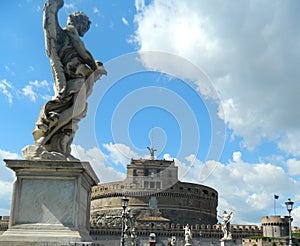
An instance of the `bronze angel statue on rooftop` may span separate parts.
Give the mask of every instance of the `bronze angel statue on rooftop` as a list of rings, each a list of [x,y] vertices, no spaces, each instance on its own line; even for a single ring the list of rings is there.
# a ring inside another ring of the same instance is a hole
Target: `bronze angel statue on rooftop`
[[[55,94],[52,99],[42,106],[33,133],[35,145],[25,147],[22,152],[25,159],[76,160],[71,154],[71,145],[78,127],[78,122],[85,117],[87,110],[87,98],[91,95],[94,83],[104,74],[106,75],[106,71],[103,66],[102,62],[95,60],[91,54],[85,47],[84,42],[80,39],[89,29],[91,23],[88,16],[81,12],[75,12],[69,15],[66,27],[62,29],[59,24],[57,15],[58,11],[64,4],[64,0],[46,0],[44,8],[43,24],[45,37],[46,52],[49,57],[54,80],[54,90]]]

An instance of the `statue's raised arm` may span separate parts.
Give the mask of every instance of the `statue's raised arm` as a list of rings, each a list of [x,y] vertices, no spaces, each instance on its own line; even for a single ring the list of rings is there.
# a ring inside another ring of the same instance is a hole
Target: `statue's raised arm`
[[[64,4],[64,0],[46,0],[44,8],[43,24],[44,28],[46,52],[49,58],[54,80],[54,97],[42,107],[33,132],[35,145],[25,147],[22,152],[25,159],[48,159],[75,160],[71,155],[71,144],[78,128],[78,122],[86,115],[87,109],[86,99],[91,93],[93,88],[94,82],[100,78],[106,71],[103,66],[102,62],[94,60],[93,56],[86,48],[81,38],[89,29],[91,23],[88,16],[79,11],[70,14],[65,28],[61,28],[58,22],[57,14]]]

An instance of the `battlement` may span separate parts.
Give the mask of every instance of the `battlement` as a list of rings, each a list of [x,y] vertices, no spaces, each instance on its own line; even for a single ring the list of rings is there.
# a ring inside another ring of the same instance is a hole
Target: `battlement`
[[[92,194],[91,199],[93,200],[95,199],[115,196],[113,197],[121,196],[125,195],[134,197],[135,196],[147,196],[155,194],[155,196],[183,197],[194,198],[201,198],[217,200],[218,199],[218,195],[217,191],[209,187],[202,185],[190,183],[182,182],[178,182],[172,186],[165,189],[158,188],[140,187],[133,183],[127,182],[126,181],[108,183],[95,186],[92,189]]]
[[[0,216],[0,230],[0,234],[2,234],[1,232],[6,231],[8,229],[9,221],[9,216]]]
[[[158,236],[165,236],[169,237],[173,236],[180,237],[184,237],[184,225],[171,223],[159,223],[155,224],[151,223],[146,224],[136,223],[136,231],[139,236],[147,236],[151,233],[154,233]],[[201,225],[197,224],[195,225],[191,225],[191,229],[194,236],[198,237],[207,238],[222,238],[223,234],[220,224],[210,225]],[[241,238],[255,235],[256,236],[262,235],[262,231],[261,228],[255,225],[231,225],[231,231],[234,238]],[[91,235],[120,235],[121,227],[117,225],[108,224],[100,226],[101,227],[91,224]]]
[[[266,225],[288,225],[289,221],[289,217],[287,216],[264,216],[263,218],[262,216],[262,221],[261,221],[263,226]]]

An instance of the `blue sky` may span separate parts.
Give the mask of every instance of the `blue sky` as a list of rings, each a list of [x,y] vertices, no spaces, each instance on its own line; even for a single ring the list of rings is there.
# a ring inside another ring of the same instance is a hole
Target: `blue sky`
[[[59,23],[64,27],[68,14],[76,10],[84,11],[91,19],[92,27],[82,40],[96,59],[102,60],[109,74],[97,82],[92,95],[89,99],[89,108],[87,117],[81,121],[73,146],[73,154],[83,160],[89,160],[103,183],[123,179],[126,166],[132,158],[148,157],[147,145],[157,148],[157,158],[174,158],[178,166],[181,180],[199,183],[213,187],[219,191],[219,214],[225,209],[235,212],[235,223],[259,224],[261,216],[274,214],[274,194],[280,195],[277,204],[277,214],[287,215],[284,203],[290,196],[295,201],[294,224],[300,225],[299,189],[300,161],[299,139],[300,135],[299,94],[300,88],[298,63],[300,55],[299,2],[295,0],[283,1],[184,1],[126,1],[66,0],[64,8],[59,12]],[[45,49],[42,25],[42,12],[44,1],[25,0],[1,1],[0,68],[0,107],[2,116],[0,132],[0,158],[21,158],[21,148],[33,143],[32,131],[41,106],[53,96],[51,71]],[[13,175],[1,161],[0,172],[0,214],[9,214]]]

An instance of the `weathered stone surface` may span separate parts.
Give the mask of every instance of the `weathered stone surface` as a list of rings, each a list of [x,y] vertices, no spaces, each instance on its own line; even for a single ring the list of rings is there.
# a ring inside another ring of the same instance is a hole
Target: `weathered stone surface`
[[[39,161],[17,160],[5,160],[7,166],[15,172],[17,177],[14,186],[9,229],[0,238],[0,245],[68,245],[73,242],[80,241],[93,241],[89,235],[89,221],[90,203],[91,187],[99,182],[98,178],[91,167],[88,162]]]

